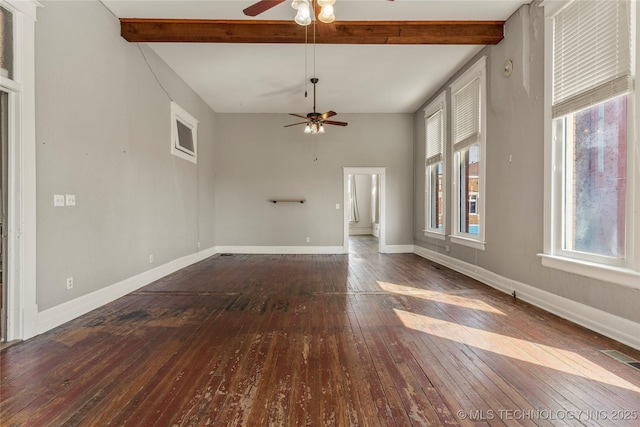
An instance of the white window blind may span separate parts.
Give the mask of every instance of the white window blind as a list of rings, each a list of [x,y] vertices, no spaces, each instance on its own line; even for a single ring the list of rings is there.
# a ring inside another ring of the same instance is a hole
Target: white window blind
[[[429,165],[440,162],[442,158],[444,139],[444,117],[443,110],[440,109],[426,119],[426,164]]]
[[[613,0],[593,1],[575,0],[553,17],[554,26],[553,79],[553,117],[557,118],[599,103],[615,96],[623,94],[633,89],[631,42],[631,5],[629,0]]]
[[[480,79],[479,76],[472,80],[466,85],[453,94],[453,128],[454,148],[456,151],[462,149],[479,141],[480,130]]]

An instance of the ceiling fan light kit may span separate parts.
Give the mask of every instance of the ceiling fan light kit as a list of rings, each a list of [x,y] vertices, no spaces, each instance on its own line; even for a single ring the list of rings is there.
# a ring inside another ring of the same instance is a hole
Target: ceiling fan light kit
[[[304,133],[309,134],[315,135],[316,134],[324,134],[325,132],[324,125],[321,123],[307,123],[304,130]]]

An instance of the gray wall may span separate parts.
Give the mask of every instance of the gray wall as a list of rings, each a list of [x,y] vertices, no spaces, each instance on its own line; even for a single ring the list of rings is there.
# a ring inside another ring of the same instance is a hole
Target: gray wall
[[[214,112],[147,47],[143,47],[151,65],[173,100],[191,113],[199,122],[199,161],[197,165],[170,155],[170,100],[153,76],[136,44],[130,44],[120,37],[119,21],[98,2],[44,1],[44,7],[39,10],[36,31],[37,245],[37,303],[41,311],[86,294],[197,251],[199,240],[203,249],[214,246],[213,150]],[[53,194],[75,194],[77,206],[73,207],[53,207]],[[66,290],[66,277],[74,276],[74,289]],[[154,256],[153,265],[149,261],[149,254]]]
[[[544,21],[540,4],[535,2],[530,6],[524,6],[507,21],[504,40],[498,45],[485,48],[479,55],[487,55],[487,82],[488,104],[487,108],[486,248],[482,251],[452,244],[449,256],[474,264],[505,277],[515,280],[636,322],[640,322],[640,311],[637,306],[638,291],[611,283],[607,283],[543,267],[536,254],[543,252],[544,140],[543,92],[544,52]],[[416,220],[414,230],[415,244],[442,253],[444,242],[424,237],[424,126],[423,109],[430,102],[426,102],[414,115],[415,147],[414,213]],[[502,75],[503,64],[508,58],[514,61],[514,71],[509,80]],[[436,96],[477,60],[477,56],[451,78],[434,96]],[[451,200],[450,185],[447,199]]]
[[[282,127],[296,121],[292,116],[281,114],[218,114],[215,131],[216,147],[216,197],[215,208],[217,245],[266,246],[343,246],[343,167],[386,167],[386,245],[404,245],[413,243],[412,229],[413,221],[413,116],[409,114],[339,114],[337,120],[349,122],[348,127],[327,126],[327,133],[323,135],[305,135],[302,126],[287,128]],[[305,204],[273,204],[266,201],[272,198],[300,198],[308,200]],[[311,242],[306,244],[305,237],[311,237]],[[339,202],[340,210],[334,209]]]

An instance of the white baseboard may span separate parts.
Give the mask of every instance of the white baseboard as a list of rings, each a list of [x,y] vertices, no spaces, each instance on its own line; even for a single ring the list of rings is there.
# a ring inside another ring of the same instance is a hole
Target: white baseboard
[[[250,254],[343,254],[344,250],[342,246],[216,246],[216,253]]]
[[[165,276],[216,254],[215,248],[210,248],[199,252],[191,254],[131,277],[122,281],[38,313],[37,320],[37,333],[41,334],[102,306],[151,283]]]
[[[489,286],[509,294],[515,291],[518,298],[551,313],[585,327],[636,349],[640,350],[640,324],[543,290],[524,283],[509,279],[482,268],[451,257],[441,253],[432,251],[419,246],[415,246],[414,253],[479,281]]]
[[[349,235],[372,235],[373,231],[373,227],[355,227],[351,228],[350,226],[349,231]]]
[[[410,253],[414,253],[414,245],[386,245],[385,248],[385,253],[391,254]]]

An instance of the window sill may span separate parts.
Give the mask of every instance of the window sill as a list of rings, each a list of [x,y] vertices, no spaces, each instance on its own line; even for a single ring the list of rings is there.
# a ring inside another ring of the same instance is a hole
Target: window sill
[[[452,243],[459,244],[465,246],[471,247],[476,249],[483,250],[485,249],[485,242],[472,239],[464,237],[456,236],[450,236],[450,240]]]
[[[440,240],[445,240],[446,238],[445,234],[443,233],[439,233],[426,230],[423,230],[425,238],[426,237],[432,238]]]
[[[634,289],[640,290],[640,272],[625,268],[611,266],[554,255],[544,254],[537,254],[541,259],[543,266],[587,277],[628,287]]]

